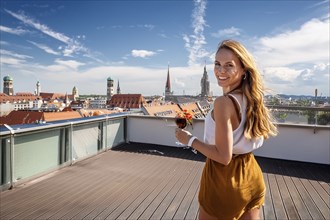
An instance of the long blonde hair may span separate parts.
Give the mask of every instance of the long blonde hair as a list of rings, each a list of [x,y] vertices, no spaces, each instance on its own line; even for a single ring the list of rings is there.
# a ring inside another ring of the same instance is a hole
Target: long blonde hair
[[[241,88],[243,93],[246,97],[248,102],[246,111],[247,117],[246,123],[245,125],[244,136],[249,139],[262,136],[266,139],[268,139],[270,135],[274,136],[278,134],[277,127],[273,124],[273,120],[272,116],[267,108],[264,103],[264,88],[261,76],[259,72],[253,57],[242,44],[236,41],[232,40],[224,40],[219,46],[217,52],[221,49],[224,48],[231,50],[238,57],[245,72],[245,74],[242,79]]]

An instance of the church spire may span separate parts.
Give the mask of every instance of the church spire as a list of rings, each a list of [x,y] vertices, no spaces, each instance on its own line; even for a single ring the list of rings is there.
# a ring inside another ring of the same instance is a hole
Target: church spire
[[[170,80],[169,65],[168,66],[167,79],[165,87],[165,98],[166,100],[166,96],[172,95],[171,88]]]
[[[201,81],[201,95],[202,97],[206,97],[210,96],[210,83],[208,77],[208,75],[206,69],[206,60],[205,62],[204,71]]]
[[[120,88],[119,81],[118,79],[117,90],[117,94],[121,94],[121,89]]]

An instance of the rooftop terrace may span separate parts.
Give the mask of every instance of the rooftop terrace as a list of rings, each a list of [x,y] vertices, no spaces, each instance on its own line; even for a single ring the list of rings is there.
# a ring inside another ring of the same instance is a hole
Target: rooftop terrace
[[[173,118],[160,118],[119,114],[111,117],[103,116],[80,120],[65,121],[25,127],[17,127],[1,130],[0,173],[0,219],[143,219],[196,219],[198,215],[198,203],[197,199],[199,182],[205,159],[201,154],[194,155],[191,151],[175,147],[174,122]],[[330,219],[330,187],[329,126],[290,125],[278,124],[280,134],[276,137],[266,141],[263,147],[254,152],[263,171],[267,189],[265,205],[262,210],[262,219]],[[194,120],[194,127],[187,128],[197,137],[202,138],[204,120]]]
[[[191,151],[178,148],[140,143],[133,143],[120,146],[91,158],[79,162],[74,165],[21,185],[13,189],[1,193],[1,219],[197,219],[198,213],[198,204],[197,200],[200,176],[204,165],[204,158],[201,154],[195,155]],[[328,171],[329,165],[314,164],[256,157],[263,171],[267,189],[266,201],[261,213],[263,219],[330,219],[330,204],[329,200],[330,190],[330,175]]]

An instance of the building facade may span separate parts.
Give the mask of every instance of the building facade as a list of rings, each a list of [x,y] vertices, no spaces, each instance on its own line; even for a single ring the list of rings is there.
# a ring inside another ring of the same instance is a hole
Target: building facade
[[[110,77],[108,77],[107,80],[107,100],[111,100],[111,99],[114,94],[114,80]]]

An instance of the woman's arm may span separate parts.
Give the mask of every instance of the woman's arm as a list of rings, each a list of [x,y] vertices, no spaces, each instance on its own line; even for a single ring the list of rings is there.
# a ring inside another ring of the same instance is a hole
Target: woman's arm
[[[231,100],[227,97],[222,96],[216,99],[214,103],[214,107],[213,114],[215,122],[215,139],[215,145],[210,145],[203,142],[201,140],[195,139],[192,144],[192,147],[207,157],[224,165],[228,165],[232,158],[233,140],[233,127],[231,122],[232,117],[235,116],[235,111],[234,106]],[[188,132],[180,129],[176,129],[176,135],[177,139],[182,143],[187,144],[191,136]]]

